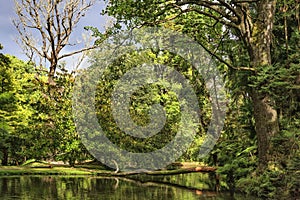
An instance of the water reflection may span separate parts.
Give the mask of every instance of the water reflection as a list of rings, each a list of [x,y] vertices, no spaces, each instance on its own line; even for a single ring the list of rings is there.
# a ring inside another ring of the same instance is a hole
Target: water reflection
[[[169,184],[158,177],[154,178],[157,180],[147,180],[143,179],[138,180],[121,178],[101,177],[81,177],[43,176],[20,176],[18,177],[0,177],[0,199],[22,199],[26,200],[41,199],[75,199],[93,199],[108,200],[112,199],[116,200],[147,200],[151,199],[160,200],[171,199],[182,200],[206,199],[219,200],[240,199],[247,200],[246,197],[239,196],[231,197],[227,194],[217,193],[198,187],[202,189],[197,189],[197,185],[185,185],[188,187],[183,187],[179,178],[180,177],[168,177]],[[176,178],[180,182],[175,183]]]

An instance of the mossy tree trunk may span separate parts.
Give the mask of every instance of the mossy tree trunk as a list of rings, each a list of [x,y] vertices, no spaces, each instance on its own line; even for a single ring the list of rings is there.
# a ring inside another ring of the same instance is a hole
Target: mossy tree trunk
[[[250,93],[252,98],[255,123],[255,127],[257,136],[258,151],[259,163],[259,168],[263,169],[267,167],[268,163],[272,158],[271,153],[271,148],[270,141],[273,136],[279,131],[279,127],[277,113],[274,103],[268,94],[260,91],[260,88],[254,88]],[[251,66],[259,72],[259,68],[271,65],[271,41],[273,26],[273,22],[275,13],[276,5],[276,0],[265,0],[258,3],[257,14],[258,17],[253,24],[252,30],[252,34],[249,39],[249,53],[251,61]]]

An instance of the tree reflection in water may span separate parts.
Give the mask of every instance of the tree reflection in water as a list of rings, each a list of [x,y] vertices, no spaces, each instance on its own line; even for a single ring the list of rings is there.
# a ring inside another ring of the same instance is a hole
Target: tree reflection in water
[[[207,188],[207,185],[201,183],[197,184],[190,182],[192,180],[186,179],[186,185],[182,185],[183,180],[179,180],[184,177],[159,177],[151,178],[137,177],[137,176],[130,178],[96,177],[78,177],[50,176],[19,176],[17,177],[0,177],[0,199],[81,199],[101,199],[106,200],[111,199],[146,200],[153,199],[157,200],[174,199],[192,200],[197,199],[204,199],[208,197],[219,200],[240,199],[247,200],[246,197],[236,195],[234,198],[226,194],[213,192]]]

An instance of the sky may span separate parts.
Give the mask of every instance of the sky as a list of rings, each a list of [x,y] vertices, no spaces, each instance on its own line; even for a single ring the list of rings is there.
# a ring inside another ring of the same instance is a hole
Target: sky
[[[28,59],[22,51],[21,47],[14,40],[19,36],[17,31],[12,22],[12,19],[16,18],[16,15],[14,11],[14,0],[0,0],[0,42],[4,48],[0,53],[13,55],[20,59],[27,61]],[[73,42],[78,42],[78,41],[83,43],[83,38],[82,34],[88,34],[84,29],[85,26],[92,26],[96,27],[101,31],[103,31],[106,24],[108,20],[108,17],[99,15],[105,6],[102,1],[97,0],[96,3],[86,14],[80,21],[71,36],[70,40]],[[72,49],[65,48],[63,52],[70,52]],[[69,58],[65,60],[68,63],[75,58]]]

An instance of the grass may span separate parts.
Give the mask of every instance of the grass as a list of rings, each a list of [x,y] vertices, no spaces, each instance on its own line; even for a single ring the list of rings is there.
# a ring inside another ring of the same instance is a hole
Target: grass
[[[81,175],[98,176],[100,175],[111,176],[115,175],[113,171],[106,169],[102,166],[97,164],[98,163],[90,163],[78,164],[74,166],[76,167],[70,167],[67,165],[51,164],[41,161],[37,161],[33,160],[26,163],[21,166],[0,166],[0,176],[21,175]],[[180,163],[180,166],[175,167],[178,168],[186,168],[199,165],[199,163]]]
[[[73,167],[58,165],[51,165],[39,162],[33,162],[29,164],[21,166],[0,166],[0,176],[15,175],[95,175],[103,173],[109,173],[112,171],[100,169],[102,168],[101,167],[94,165],[96,166],[84,165],[80,165]]]

